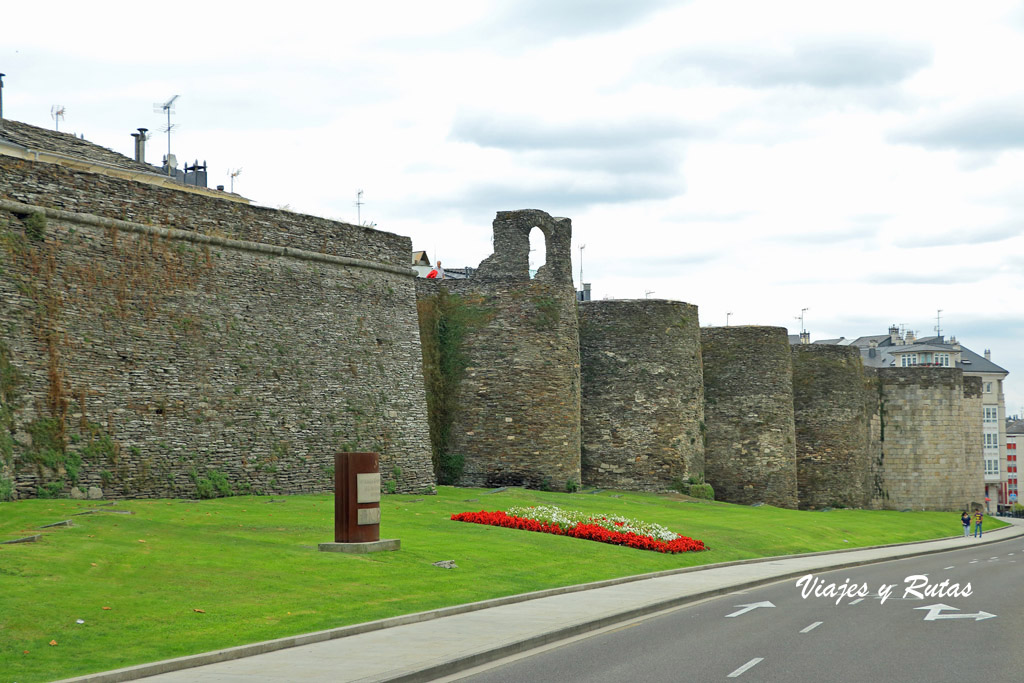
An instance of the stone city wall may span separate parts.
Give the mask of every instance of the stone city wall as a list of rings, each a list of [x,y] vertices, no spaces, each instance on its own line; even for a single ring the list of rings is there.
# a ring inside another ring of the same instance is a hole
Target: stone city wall
[[[494,254],[484,260],[471,280],[420,280],[417,284],[421,316],[442,297],[456,297],[457,304],[447,309],[452,316],[467,310],[463,337],[441,343],[456,345],[446,351],[464,359],[458,379],[447,385],[450,420],[439,427],[447,432],[442,454],[435,453],[435,459],[456,456],[463,462],[454,482],[464,486],[524,486],[562,490],[580,485],[580,352],[575,298],[568,258],[572,222],[534,210],[499,212],[494,222]],[[529,231],[536,227],[546,235],[547,264],[530,280],[528,269]],[[431,417],[437,445],[438,415]],[[425,339],[425,349],[433,343]]]
[[[705,477],[715,490],[716,499],[741,504],[761,502],[779,507],[796,508],[798,501],[792,376],[792,353],[785,328],[750,326],[701,328],[707,439],[705,450]]]
[[[588,486],[634,490],[667,490],[691,476],[704,475],[703,421],[704,399],[699,327],[697,307],[683,302],[643,299],[581,302],[580,307],[580,350],[582,373],[582,477]]]
[[[14,385],[4,404],[13,407],[8,477],[14,479],[15,496],[78,495],[94,486],[110,497],[190,496],[231,492],[295,493],[332,491],[333,453],[343,450],[380,451],[384,490],[419,492],[433,488],[413,280],[408,267],[409,239],[285,212],[248,207],[148,186],[0,157],[0,330]],[[262,236],[272,244],[244,241]],[[133,223],[110,219],[129,215]]]
[[[965,466],[967,473],[984,472],[983,434],[983,382],[981,377],[973,376],[963,376],[964,398],[963,408],[964,422]],[[982,481],[978,483],[978,488],[971,493],[970,502],[980,507],[984,507],[985,485],[982,476]]]
[[[964,509],[983,489],[983,471],[980,458],[973,455],[978,446],[967,443],[973,430],[969,423],[981,419],[980,406],[975,412],[975,397],[966,400],[962,370],[952,368],[918,367],[914,368],[885,368],[877,371],[881,400],[880,412],[881,432],[879,441],[881,446],[880,493],[872,502],[872,506],[887,509],[930,509],[949,510]],[[975,391],[972,383],[969,392]]]
[[[799,506],[803,509],[830,507],[864,507],[871,499],[872,483],[869,444],[870,417],[866,403],[867,388],[859,349],[847,346],[816,344],[793,345],[793,391]]]

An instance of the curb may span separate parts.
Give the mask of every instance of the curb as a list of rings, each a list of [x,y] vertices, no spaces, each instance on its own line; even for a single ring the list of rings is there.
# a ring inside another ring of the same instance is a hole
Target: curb
[[[118,683],[252,656],[357,635],[364,633],[553,596],[613,586],[638,581],[725,567],[769,562],[784,559],[845,554],[853,552],[891,548],[908,548],[889,557],[840,562],[822,570],[830,571],[943,552],[951,548],[916,550],[914,546],[959,538],[952,536],[923,541],[741,560],[683,568],[555,588],[453,606],[321,631],[282,638],[60,680],[56,683]],[[805,569],[684,596],[678,596],[623,612],[543,633],[536,636],[426,668],[373,680],[407,682],[428,681],[512,655],[621,622],[742,589],[769,584],[806,574]],[[1024,526],[1016,527],[1012,524],[988,532],[975,545],[985,545],[1024,535]],[[1004,529],[1017,533],[999,534]],[[999,535],[993,539],[987,537],[991,534]]]

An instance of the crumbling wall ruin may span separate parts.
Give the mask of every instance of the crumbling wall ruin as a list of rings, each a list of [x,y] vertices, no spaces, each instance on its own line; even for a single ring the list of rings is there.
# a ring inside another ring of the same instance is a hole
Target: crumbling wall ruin
[[[581,484],[580,449],[580,364],[578,324],[570,264],[571,220],[552,217],[539,210],[499,211],[493,223],[494,253],[482,262],[471,280],[420,280],[417,286],[422,331],[442,328],[449,332],[454,323],[443,318],[460,313],[441,307],[442,319],[426,321],[423,316],[438,311],[440,299],[449,297],[449,306],[471,307],[459,339],[441,338],[441,351],[457,361],[459,377],[443,378],[450,395],[443,398],[450,409],[443,421],[432,409],[431,426],[435,449],[440,442],[445,452],[435,454],[435,464],[455,462],[452,480],[463,486],[523,485],[536,488],[573,489]],[[534,228],[545,234],[547,261],[531,280],[528,267],[529,235]],[[438,342],[424,341],[428,380],[432,362],[427,347]],[[446,432],[440,440],[438,430]]]

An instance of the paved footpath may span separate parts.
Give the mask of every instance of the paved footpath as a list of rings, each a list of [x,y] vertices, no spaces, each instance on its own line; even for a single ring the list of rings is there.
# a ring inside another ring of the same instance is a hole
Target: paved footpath
[[[1013,525],[985,533],[982,539],[955,537],[933,541],[727,563],[537,592],[249,645],[70,679],[76,683],[108,683],[144,678],[153,682],[239,682],[254,683],[290,681],[428,681],[508,656],[657,611],[738,590],[807,574],[978,545],[1024,536],[1024,519],[1005,519]]]

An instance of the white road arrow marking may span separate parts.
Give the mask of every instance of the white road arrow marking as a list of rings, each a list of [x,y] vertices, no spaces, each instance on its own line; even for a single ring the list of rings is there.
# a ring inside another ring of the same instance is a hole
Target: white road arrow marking
[[[764,602],[753,603],[742,605],[736,605],[739,607],[743,608],[733,613],[726,615],[727,618],[740,616],[759,607],[775,607],[775,605],[769,601],[762,601]]]
[[[997,615],[982,611],[977,613],[969,614],[960,613],[954,614],[940,614],[945,609],[956,610],[960,609],[940,603],[932,605],[914,608],[920,610],[929,610],[928,614],[924,616],[923,620],[930,621],[941,619],[958,619],[965,618],[977,621],[996,617]]]

